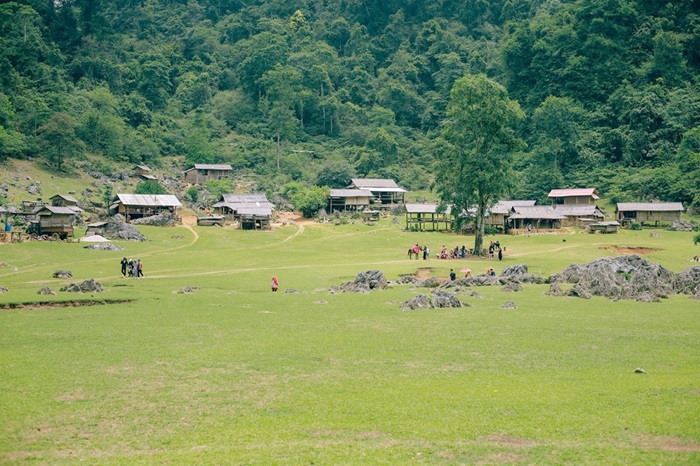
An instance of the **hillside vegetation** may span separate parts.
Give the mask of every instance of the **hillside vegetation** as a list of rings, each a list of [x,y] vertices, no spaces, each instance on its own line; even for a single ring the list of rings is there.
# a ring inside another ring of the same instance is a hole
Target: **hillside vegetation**
[[[100,156],[106,161],[91,166],[108,173],[140,162],[157,168],[176,156],[184,169],[190,163],[228,163],[255,176],[259,188],[273,194],[292,181],[307,185],[343,186],[351,176],[391,177],[410,190],[431,188],[437,163],[433,142],[443,128],[450,90],[457,79],[467,74],[484,74],[502,84],[525,112],[517,133],[526,143],[516,153],[513,197],[543,199],[551,188],[593,186],[612,201],[653,200],[681,201],[690,206],[700,205],[700,87],[700,18],[695,0],[660,2],[637,0],[512,1],[508,0],[310,1],[74,0],[52,1],[27,0],[0,4],[0,160],[33,159],[62,173],[77,161]]]

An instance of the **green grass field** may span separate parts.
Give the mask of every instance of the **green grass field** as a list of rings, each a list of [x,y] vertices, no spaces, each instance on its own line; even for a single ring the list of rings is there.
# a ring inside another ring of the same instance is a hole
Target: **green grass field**
[[[149,239],[148,243],[118,243],[125,252],[91,251],[82,244],[38,242],[0,245],[0,285],[10,290],[0,296],[0,304],[77,300],[133,300],[127,303],[72,307],[35,306],[0,311],[0,464],[417,464],[700,464],[700,303],[679,295],[657,304],[545,296],[547,285],[527,285],[522,293],[502,293],[497,286],[477,288],[484,298],[459,295],[470,308],[399,311],[400,303],[425,290],[404,286],[366,294],[328,294],[328,288],[354,278],[359,271],[379,269],[391,280],[425,267],[432,276],[446,277],[449,269],[469,267],[476,272],[523,263],[544,277],[569,265],[616,254],[614,247],[648,248],[644,257],[679,273],[700,250],[692,241],[693,233],[626,231],[618,235],[581,234],[498,238],[508,249],[503,261],[410,261],[405,250],[416,241],[438,251],[441,246],[473,245],[473,238],[439,233],[406,233],[386,219],[376,225],[295,225],[268,232],[248,232],[217,228],[139,228]],[[62,292],[48,297],[35,294],[43,286],[54,287],[95,277],[105,290],[88,296]],[[123,279],[118,268],[122,255],[144,261],[145,280]],[[270,293],[271,276],[278,276],[282,291],[293,287],[299,294]],[[72,270],[74,280],[52,279],[56,269]],[[175,293],[186,285],[201,287],[193,294]],[[507,299],[517,302],[517,310],[499,309]],[[642,366],[649,374],[634,374]]]

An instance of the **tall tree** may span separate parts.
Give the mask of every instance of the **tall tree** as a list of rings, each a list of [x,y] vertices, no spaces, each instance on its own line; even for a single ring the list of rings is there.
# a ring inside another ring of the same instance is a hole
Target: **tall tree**
[[[510,100],[504,86],[482,75],[467,75],[456,81],[451,91],[447,112],[448,120],[437,145],[438,165],[436,188],[443,203],[453,205],[453,211],[458,217],[458,227],[463,222],[462,214],[475,210],[476,231],[474,249],[476,255],[482,255],[485,220],[489,207],[510,188],[511,181],[512,150],[518,146],[520,141],[516,136],[513,127],[524,115],[517,101]]]
[[[42,126],[38,129],[39,141],[39,145],[47,157],[49,163],[61,171],[64,161],[68,158],[76,155],[82,151],[83,147],[82,143],[76,135],[75,130],[78,126],[74,119],[69,115],[65,113],[55,113],[46,124]]]

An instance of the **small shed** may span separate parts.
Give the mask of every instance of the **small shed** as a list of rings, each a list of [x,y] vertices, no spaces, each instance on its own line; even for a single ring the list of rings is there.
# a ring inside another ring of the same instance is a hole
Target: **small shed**
[[[105,226],[109,223],[105,221],[101,221],[99,222],[95,222],[88,224],[86,229],[85,236],[104,235]]]
[[[444,230],[452,230],[454,226],[454,219],[449,205],[444,212],[438,212],[438,204],[416,204],[412,203],[405,205],[406,226],[406,230],[413,231],[417,230],[420,231],[427,230],[429,225],[431,230],[437,231]]]
[[[615,234],[618,233],[619,227],[621,226],[619,222],[615,221],[611,221],[607,222],[598,222],[590,224],[588,227],[589,232],[592,233]]]
[[[53,206],[61,206],[74,208],[75,212],[83,212],[78,206],[78,200],[73,197],[69,195],[57,194],[50,198],[50,204]]]
[[[200,184],[210,180],[222,180],[230,177],[232,173],[232,169],[231,165],[225,164],[195,164],[194,167],[190,168],[184,172],[185,181],[191,184]]]
[[[373,194],[371,191],[364,189],[331,189],[329,199],[329,212],[349,210],[361,210],[369,207]]]
[[[175,195],[131,194],[117,194],[110,208],[110,214],[114,214],[118,213],[124,216],[128,222],[134,219],[158,215],[166,212],[171,213],[174,217],[178,217],[178,210],[182,205]]]
[[[404,204],[406,190],[398,186],[394,180],[390,179],[371,179],[367,178],[363,179],[357,178],[353,178],[351,184],[346,188],[353,189],[359,189],[371,191],[375,201],[379,206],[390,207],[397,204]]]
[[[548,199],[555,205],[571,205],[594,204],[600,199],[597,190],[594,188],[577,188],[573,189],[552,189],[548,195]]]
[[[656,203],[618,203],[616,207],[616,219],[623,224],[629,224],[633,222],[638,222],[643,225],[652,223],[657,227],[661,222],[670,223],[680,220],[681,214],[684,210],[682,203],[678,202],[660,202]]]

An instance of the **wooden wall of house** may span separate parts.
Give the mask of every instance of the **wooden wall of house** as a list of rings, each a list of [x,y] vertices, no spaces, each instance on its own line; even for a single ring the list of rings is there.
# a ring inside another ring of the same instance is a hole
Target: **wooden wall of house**
[[[637,214],[637,222],[655,222],[659,221],[664,222],[671,222],[680,220],[680,212],[664,211],[638,211]]]

